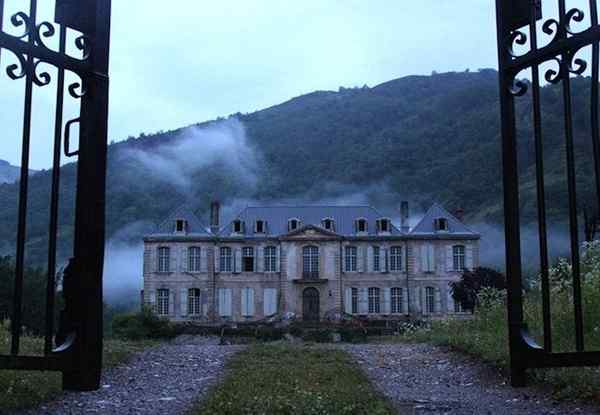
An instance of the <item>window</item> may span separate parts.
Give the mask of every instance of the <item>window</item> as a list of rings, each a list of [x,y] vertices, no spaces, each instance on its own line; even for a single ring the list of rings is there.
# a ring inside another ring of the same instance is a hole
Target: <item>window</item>
[[[165,316],[169,314],[169,290],[167,289],[159,289],[158,292],[157,301],[158,299],[157,306],[157,314],[163,316]]]
[[[373,271],[375,272],[379,272],[381,268],[380,265],[380,247],[378,246],[374,246],[373,249]]]
[[[188,271],[191,272],[200,272],[201,260],[201,248],[199,247],[190,247],[188,250]]]
[[[429,243],[421,246],[421,267],[423,272],[435,272],[435,263],[434,248],[433,244]]]
[[[242,221],[238,219],[233,222],[233,232],[236,233],[243,233],[243,223]]]
[[[390,248],[390,270],[393,271],[401,271],[402,269],[402,248],[398,246],[394,246]]]
[[[201,290],[197,288],[192,288],[188,290],[188,315],[201,315]]]
[[[264,233],[264,221],[260,220],[257,220],[255,224],[255,232],[258,233]]]
[[[391,288],[391,313],[401,313],[402,311],[403,299],[403,289],[398,287],[393,287],[395,288]]]
[[[426,287],[426,309],[427,313],[434,313],[435,311],[435,289],[432,287]]]
[[[177,219],[179,220],[176,220],[176,232],[185,232],[186,228],[186,221],[181,219]]]
[[[277,289],[273,288],[265,288],[263,294],[263,310],[264,316],[269,316],[277,313]]]
[[[455,245],[457,246],[453,246],[453,269],[456,271],[463,271],[465,268],[465,247],[461,245]]]
[[[368,305],[369,313],[380,313],[380,289],[376,287],[371,287],[369,288],[368,289]]]
[[[264,272],[276,272],[277,268],[277,248],[274,246],[268,246],[264,248]]]
[[[220,250],[220,261],[219,265],[221,273],[222,272],[232,272],[232,249],[229,247],[221,247]]]
[[[437,218],[439,219],[435,219],[434,224],[436,231],[448,231],[448,220],[445,218]]]
[[[232,313],[232,290],[228,288],[219,288],[218,291],[218,311],[220,317],[231,317]]]
[[[318,279],[319,275],[319,252],[318,247],[314,246],[307,246],[303,248],[303,278],[314,279]]]
[[[353,246],[346,246],[345,249],[345,271],[348,272],[353,272],[357,271],[357,247]]]
[[[462,313],[464,310],[462,304],[462,303],[455,301],[454,304],[454,312],[457,313]]]
[[[242,251],[242,271],[245,272],[254,272],[254,248],[252,247],[244,247]]]
[[[359,291],[358,288],[351,288],[351,310],[353,314],[357,314],[358,312],[359,295]]]
[[[329,218],[327,218],[322,221],[322,222],[324,229],[331,231],[333,231],[335,230],[334,223],[333,219]]]
[[[356,225],[357,223],[357,231],[358,233],[362,233],[367,232],[367,221],[364,219],[358,219]]]
[[[299,220],[294,218],[288,221],[288,231],[292,231],[297,229],[299,226]]]
[[[241,310],[242,316],[246,317],[250,317],[254,315],[254,288],[242,288],[241,295]]]
[[[378,231],[383,233],[390,232],[390,223],[389,219],[380,219],[377,221],[378,225]]]
[[[170,270],[170,248],[168,247],[159,247],[158,250],[158,272],[169,272]]]

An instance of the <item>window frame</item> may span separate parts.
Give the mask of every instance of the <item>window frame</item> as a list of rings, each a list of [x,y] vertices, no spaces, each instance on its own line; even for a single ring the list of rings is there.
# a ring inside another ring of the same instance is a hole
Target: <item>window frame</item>
[[[288,219],[288,232],[291,232],[296,230],[300,228],[300,223],[301,223],[299,219],[294,217],[295,218],[292,218]],[[292,227],[292,223],[295,223],[295,227]]]
[[[434,314],[436,312],[435,305],[435,288],[433,287],[425,287],[425,305],[426,313],[430,314]]]
[[[325,217],[327,218],[322,219],[321,223],[323,228],[324,229],[331,232],[335,232],[335,223],[334,219],[330,217]],[[327,225],[329,222],[330,226],[328,227]]]
[[[243,272],[254,272],[255,270],[256,263],[255,262],[256,260],[255,251],[254,247],[250,246],[245,246],[243,247],[242,248],[242,259],[241,270]],[[249,270],[246,269],[246,264],[247,266],[245,259],[247,258],[252,258],[252,268],[253,269]],[[246,254],[249,252],[251,255]]]
[[[239,234],[243,234],[244,233],[244,229],[243,222],[241,219],[237,219],[233,221],[233,233]],[[238,229],[239,227],[239,231]]]
[[[167,273],[171,272],[170,266],[171,256],[171,251],[170,247],[166,246],[158,246],[158,256],[157,273]],[[166,252],[165,256],[162,252]]]
[[[202,315],[202,291],[198,288],[189,288],[188,291],[188,315],[195,316]]]
[[[265,221],[260,219],[257,219],[255,222],[255,233],[262,234],[266,233],[265,232]],[[260,223],[261,230],[259,230],[259,225]]]
[[[380,272],[381,270],[381,247],[379,246],[373,246],[373,272]]]
[[[449,230],[449,222],[447,218],[441,217],[440,218],[436,218],[434,222],[435,228],[436,231],[441,232],[448,232]],[[443,228],[442,224],[444,224]]]
[[[157,290],[157,296],[156,311],[157,315],[162,316],[168,316],[170,307],[170,290],[166,288],[161,288]]]
[[[389,258],[390,264],[390,272],[401,272],[403,269],[403,251],[402,246],[396,245],[390,247],[389,254],[390,260]]]
[[[404,291],[402,287],[392,287],[390,291],[391,291],[390,298],[390,310],[392,314],[403,314]]]
[[[466,270],[466,249],[465,245],[458,244],[452,246],[453,262],[453,270],[456,272],[462,272]]]
[[[277,247],[272,245],[263,247],[264,267],[264,272],[277,272]]]
[[[350,245],[344,246],[344,266],[345,272],[358,272],[358,250],[356,246]]]
[[[359,234],[363,234],[368,232],[368,222],[366,218],[360,218],[356,219],[356,233]],[[364,224],[364,230],[361,230],[361,224]]]
[[[354,314],[358,314],[359,312],[359,289],[355,287],[351,287],[351,313]]]
[[[175,222],[175,232],[178,233],[185,233],[187,229],[187,221],[184,219],[176,219]],[[181,229],[180,229],[179,225],[181,224]]]
[[[305,279],[318,279],[319,277],[320,258],[319,257],[320,251],[318,246],[314,245],[307,245],[302,248],[302,277]]]
[[[228,246],[219,247],[219,272],[229,273],[233,272],[233,249]]]
[[[201,272],[201,247],[197,246],[188,247],[188,265],[187,272]]]
[[[381,289],[378,287],[368,287],[368,314],[381,314]]]

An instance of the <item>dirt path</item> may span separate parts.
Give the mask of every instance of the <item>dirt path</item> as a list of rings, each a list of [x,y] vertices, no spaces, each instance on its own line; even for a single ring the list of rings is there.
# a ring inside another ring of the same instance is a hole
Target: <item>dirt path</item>
[[[189,410],[194,402],[205,395],[207,391],[222,375],[226,360],[236,352],[242,350],[244,346],[218,346],[219,338],[193,337],[179,337],[172,342],[143,352],[125,365],[105,371],[99,391],[85,393],[68,393],[56,401],[46,404],[35,410],[27,412],[27,414],[54,414],[58,415],[75,414],[182,414]]]
[[[506,379],[492,369],[472,359],[425,344],[408,344],[374,345],[345,345],[339,346],[352,354],[371,380],[382,392],[396,403],[401,414],[450,414],[454,415],[489,414],[561,414],[600,414],[600,409],[555,402],[549,395],[532,388],[513,389],[506,384]]]

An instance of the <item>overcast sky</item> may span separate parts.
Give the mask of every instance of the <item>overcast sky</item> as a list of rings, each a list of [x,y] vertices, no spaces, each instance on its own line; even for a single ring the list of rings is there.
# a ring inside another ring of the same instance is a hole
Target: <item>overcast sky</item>
[[[377,84],[406,75],[490,67],[496,67],[494,0],[304,0],[300,1],[268,0],[170,0],[113,0],[109,139],[117,141],[140,133],[171,129],[237,112],[250,112],[283,102],[293,97],[316,90]],[[22,112],[22,81],[7,80],[4,67],[15,60],[9,53],[3,53],[0,76],[0,158],[20,165],[20,119]],[[38,169],[50,166],[53,95],[50,87],[36,90],[31,167]],[[7,0],[10,11],[26,4],[26,0]],[[52,19],[50,0],[43,0],[45,19]],[[75,106],[67,106],[67,117],[75,111]]]

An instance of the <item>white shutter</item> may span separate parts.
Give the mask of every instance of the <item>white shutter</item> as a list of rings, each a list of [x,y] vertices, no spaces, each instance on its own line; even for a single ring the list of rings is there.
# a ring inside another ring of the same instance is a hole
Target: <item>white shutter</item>
[[[447,289],[447,312],[450,313],[454,313],[454,299],[452,293],[452,288],[449,286]]]
[[[468,270],[472,270],[473,268],[473,249],[472,245],[467,245],[465,248],[465,266]]]
[[[276,251],[276,272],[281,272],[281,249],[280,245],[278,245]]]
[[[391,288],[387,287],[383,289],[383,308],[382,310],[383,314],[390,314],[391,312]]]
[[[255,264],[255,268],[256,272],[260,272],[258,273],[264,272],[264,247],[257,247],[256,250]]]
[[[201,260],[200,267],[200,272],[204,273],[208,272],[208,258],[207,251],[208,251],[206,247],[201,247],[200,249],[201,255],[200,262]]]
[[[346,246],[342,246],[342,256],[341,254],[342,266],[343,272],[348,272],[348,270],[346,266]]]
[[[448,245],[446,249],[446,267],[447,271],[453,271],[453,249],[452,245]]]
[[[254,304],[254,289],[252,288],[248,288],[247,296],[247,308],[248,314],[249,316],[253,316],[255,314],[254,309],[255,309]]]
[[[276,313],[276,305],[277,289],[271,288],[265,288],[264,290],[263,307],[263,311],[265,316],[269,316]]]
[[[363,273],[365,272],[366,266],[366,247],[361,245],[357,247],[357,268],[358,272]]]
[[[437,313],[441,312],[442,308],[441,307],[441,292],[439,287],[436,287],[434,293],[434,300],[435,298],[434,307],[434,311]]]
[[[365,260],[365,268],[366,272],[374,272],[373,267],[374,259],[373,261],[374,255],[374,250],[372,246],[368,246],[367,249],[367,254]]]
[[[379,263],[380,261],[379,268],[381,273],[385,273],[386,272],[386,268],[385,247],[383,246],[381,246],[379,252]]]
[[[170,260],[169,268],[169,272],[177,272],[178,268],[177,269],[178,253],[178,246],[176,245],[171,247],[169,250]]]
[[[180,292],[180,302],[181,316],[186,316],[188,312],[188,290],[186,289],[181,289]]]
[[[227,316],[231,316],[232,314],[232,289],[225,289],[225,296],[226,314]]]
[[[436,271],[435,253],[434,246],[433,244],[429,244],[428,247],[427,251],[428,257],[429,271],[434,272]]]
[[[171,289],[169,292],[169,315],[173,316],[175,313],[175,296],[173,291]]]
[[[157,254],[158,250],[156,249],[151,249],[150,252],[150,272],[157,272],[158,270],[158,261]]]
[[[420,260],[421,267],[421,271],[423,272],[427,272],[428,270],[428,262],[427,264],[428,258],[427,254],[428,252],[427,245],[425,244],[420,246],[420,256],[421,262]]]
[[[222,317],[227,317],[231,316],[231,289],[222,288],[218,290],[218,301],[219,315]]]
[[[247,291],[250,290],[247,288],[242,288],[241,293],[241,310],[242,316],[247,316],[249,315],[248,310],[248,295]]]
[[[149,294],[149,301],[152,312],[156,312],[156,292],[154,291],[150,291]]]
[[[383,268],[385,273],[389,272],[389,249],[385,248],[383,251],[383,259],[384,257]]]
[[[420,306],[421,311],[423,314],[427,314],[426,301],[426,289],[422,288],[424,287],[419,287],[418,290],[419,294]]]
[[[359,292],[358,307],[359,314],[367,314],[368,312],[368,289],[366,288],[359,288]]]
[[[219,273],[220,271],[220,248],[217,246],[216,245],[213,251],[215,253],[213,254],[214,266],[214,271],[215,273]]]
[[[190,251],[188,247],[182,246],[181,249],[181,255],[180,268],[181,272],[188,272],[189,256]]]
[[[218,288],[218,308],[219,316],[225,316],[225,298],[224,289],[220,288],[219,290]]]
[[[352,289],[351,287],[347,287],[346,289],[345,287],[345,295],[344,304],[345,312],[348,314],[352,314]]]
[[[402,300],[402,312],[407,313],[408,313],[409,308],[408,305],[409,289],[403,289],[402,292],[403,293]]]
[[[208,291],[201,290],[201,300],[202,314],[203,316],[207,316],[208,315],[209,301]]]
[[[240,273],[242,268],[241,266],[242,264],[242,255],[241,248],[235,248],[234,251],[234,259],[233,257],[234,263],[233,272],[236,273]]]

